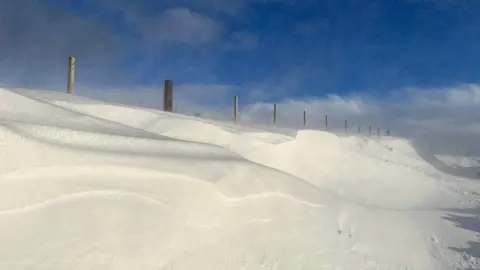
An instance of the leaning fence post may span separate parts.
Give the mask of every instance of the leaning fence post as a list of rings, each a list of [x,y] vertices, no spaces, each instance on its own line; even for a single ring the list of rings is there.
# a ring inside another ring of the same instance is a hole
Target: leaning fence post
[[[172,112],[173,110],[173,81],[171,80],[165,80],[164,93],[164,111],[168,112]]]
[[[237,121],[238,109],[238,96],[235,96],[234,99],[234,119],[235,123]]]
[[[277,104],[274,104],[274,114],[273,118],[274,116],[273,121],[275,125],[277,121]]]
[[[74,89],[75,71],[75,57],[71,56],[72,57],[69,57],[68,65],[68,69],[67,88],[67,93],[73,95],[74,93]]]

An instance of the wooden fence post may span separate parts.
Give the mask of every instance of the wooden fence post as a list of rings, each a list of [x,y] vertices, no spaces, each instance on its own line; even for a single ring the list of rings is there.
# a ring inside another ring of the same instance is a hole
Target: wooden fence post
[[[75,57],[71,56],[68,61],[68,69],[67,88],[67,93],[73,95],[74,93],[74,89],[75,71]]]
[[[325,130],[328,130],[328,116],[329,115],[325,114],[325,124],[324,122],[325,126]]]
[[[304,110],[303,119],[303,123],[305,128],[307,123],[306,114],[306,110]]]
[[[172,112],[173,110],[173,81],[171,80],[165,80],[164,91],[164,111],[168,112]]]
[[[237,121],[238,109],[238,96],[235,96],[234,99],[234,119],[235,123]]]
[[[273,121],[275,125],[277,121],[277,104],[274,104],[274,118]]]
[[[369,134],[371,137],[372,133],[372,128],[370,124],[369,129]]]

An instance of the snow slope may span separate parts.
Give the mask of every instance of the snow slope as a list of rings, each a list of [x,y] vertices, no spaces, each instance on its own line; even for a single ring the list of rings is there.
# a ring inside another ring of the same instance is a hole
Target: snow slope
[[[479,219],[480,184],[473,174],[457,174],[461,169],[475,172],[479,156],[443,152],[440,156],[420,142],[394,138],[370,138],[359,136],[341,136],[319,131],[274,130],[270,128],[249,127],[138,108],[130,108],[49,91],[0,89],[0,269],[343,269],[480,269]]]

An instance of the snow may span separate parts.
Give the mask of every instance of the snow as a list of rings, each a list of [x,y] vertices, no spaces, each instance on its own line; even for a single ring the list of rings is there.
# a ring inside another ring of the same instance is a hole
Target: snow
[[[55,92],[19,89],[0,89],[0,269],[286,269],[480,269],[480,219],[480,183],[474,174],[479,170],[479,156],[461,140],[432,146],[423,141],[389,137],[343,136],[322,131],[278,129],[202,119],[183,115],[110,104]],[[461,147],[469,149],[469,153],[458,151]]]

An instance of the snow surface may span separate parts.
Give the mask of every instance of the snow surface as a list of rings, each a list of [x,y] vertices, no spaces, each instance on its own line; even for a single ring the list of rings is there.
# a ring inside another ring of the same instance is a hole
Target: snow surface
[[[18,89],[0,89],[0,269],[189,269],[459,269],[480,269],[479,215],[480,211],[480,151],[475,155],[465,141],[450,141],[431,145],[429,141],[340,135],[319,131],[251,127],[140,108],[120,106],[54,92]],[[462,147],[470,150],[468,155],[459,151]]]

